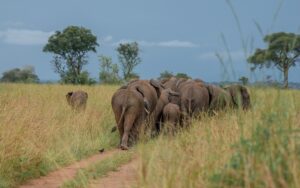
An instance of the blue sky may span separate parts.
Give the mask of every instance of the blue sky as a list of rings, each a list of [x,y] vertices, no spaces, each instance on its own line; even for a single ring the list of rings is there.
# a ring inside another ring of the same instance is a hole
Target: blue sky
[[[70,25],[82,26],[90,29],[98,38],[99,47],[96,53],[89,53],[89,63],[85,68],[94,78],[98,78],[99,66],[98,55],[112,56],[114,62],[118,63],[116,48],[120,42],[136,41],[140,44],[142,62],[135,70],[141,77],[146,79],[156,77],[164,70],[187,73],[193,77],[197,77],[209,82],[228,80],[236,80],[241,76],[250,77],[252,81],[264,79],[269,74],[275,79],[281,80],[281,76],[276,69],[256,71],[251,73],[245,59],[256,48],[266,47],[262,40],[262,36],[256,24],[260,26],[263,34],[282,31],[300,33],[299,11],[300,0],[255,0],[241,1],[233,0],[229,1],[223,0],[153,0],[149,1],[143,0],[85,0],[53,0],[49,1],[33,0],[20,1],[16,0],[3,0],[0,4],[0,73],[12,68],[33,65],[38,75],[41,80],[59,80],[58,75],[54,73],[51,63],[52,54],[43,53],[42,49],[50,35],[57,30],[61,30]],[[300,82],[300,65],[290,71],[290,81]],[[223,63],[217,58],[216,53],[220,55]]]

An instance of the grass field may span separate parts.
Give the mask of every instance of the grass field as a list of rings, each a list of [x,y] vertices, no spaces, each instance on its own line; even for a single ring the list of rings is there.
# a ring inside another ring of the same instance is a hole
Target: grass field
[[[137,154],[142,159],[138,182],[140,187],[300,187],[300,91],[292,90],[281,90],[269,88],[251,88],[252,109],[247,112],[236,110],[220,113],[213,117],[204,117],[200,120],[195,120],[192,125],[175,136],[163,135],[147,142],[140,142],[136,147]],[[0,84],[0,187],[13,187],[28,179],[44,175],[50,171],[98,152],[100,148],[110,149],[117,146],[119,140],[117,133],[111,134],[110,130],[115,124],[110,104],[111,96],[118,86],[78,86],[44,85]],[[66,103],[65,94],[70,90],[82,89],[88,92],[89,96],[86,112],[74,113]]]

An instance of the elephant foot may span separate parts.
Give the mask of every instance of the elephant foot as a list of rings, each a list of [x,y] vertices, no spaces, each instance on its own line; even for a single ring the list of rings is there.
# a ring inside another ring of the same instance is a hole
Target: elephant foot
[[[128,146],[127,146],[123,144],[121,144],[120,147],[122,150],[128,150],[129,149]]]

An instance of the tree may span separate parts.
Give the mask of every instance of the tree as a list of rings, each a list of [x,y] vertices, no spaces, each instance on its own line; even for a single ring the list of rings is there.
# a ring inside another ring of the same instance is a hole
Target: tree
[[[248,83],[248,78],[244,76],[243,76],[239,78],[239,81],[242,82],[243,85],[247,85]]]
[[[274,66],[282,72],[284,76],[284,88],[288,88],[288,72],[291,67],[296,65],[296,62],[300,61],[299,57],[300,55],[300,35],[295,34],[293,33],[289,33],[279,32],[264,36],[264,40],[269,46],[265,49],[256,49],[255,53],[248,58],[248,62],[255,66],[250,69],[254,70],[258,67],[260,68],[265,67],[270,68],[268,67]]]
[[[114,64],[112,63],[112,59],[109,57],[101,55],[99,58],[100,63],[100,67],[101,69],[99,74],[99,78],[102,83],[106,83],[113,84],[120,83],[119,73],[119,69],[117,64]]]
[[[54,66],[56,73],[60,74],[61,79],[63,83],[80,84],[86,84],[82,82],[82,77],[87,76],[85,72],[82,76],[82,70],[84,65],[88,64],[87,57],[88,52],[96,52],[96,47],[99,46],[97,42],[97,37],[92,34],[90,30],[83,27],[74,26],[70,26],[61,31],[56,31],[53,35],[49,37],[48,42],[43,49],[44,52],[49,52],[54,54],[53,60],[52,62]]]
[[[135,73],[133,73],[133,69],[141,62],[141,60],[139,56],[139,47],[137,42],[134,42],[130,43],[120,44],[118,48],[115,50],[117,50],[119,54],[118,55],[119,61],[120,61],[123,74],[124,80],[128,80],[133,78],[134,77],[139,76]]]
[[[162,72],[161,71],[159,78],[158,76],[158,80],[161,80],[170,78],[174,76],[173,73],[166,70]]]
[[[178,78],[184,78],[188,79],[192,78],[185,73],[178,73],[174,76]]]
[[[35,73],[34,67],[30,66],[27,66],[22,69],[16,68],[9,70],[3,73],[3,75],[1,79],[0,78],[1,82],[7,82],[24,83],[37,83],[39,82],[39,78],[38,77]]]

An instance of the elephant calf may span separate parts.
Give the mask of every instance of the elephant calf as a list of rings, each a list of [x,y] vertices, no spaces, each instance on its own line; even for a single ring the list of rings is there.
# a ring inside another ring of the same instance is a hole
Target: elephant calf
[[[69,92],[66,94],[66,98],[68,103],[72,108],[72,109],[77,110],[85,110],[88,97],[88,94],[86,92],[80,90],[76,91]]]
[[[164,107],[163,112],[163,120],[165,129],[171,129],[171,132],[174,132],[176,130],[176,126],[180,123],[180,119],[181,115],[180,108],[177,104],[169,103]]]

